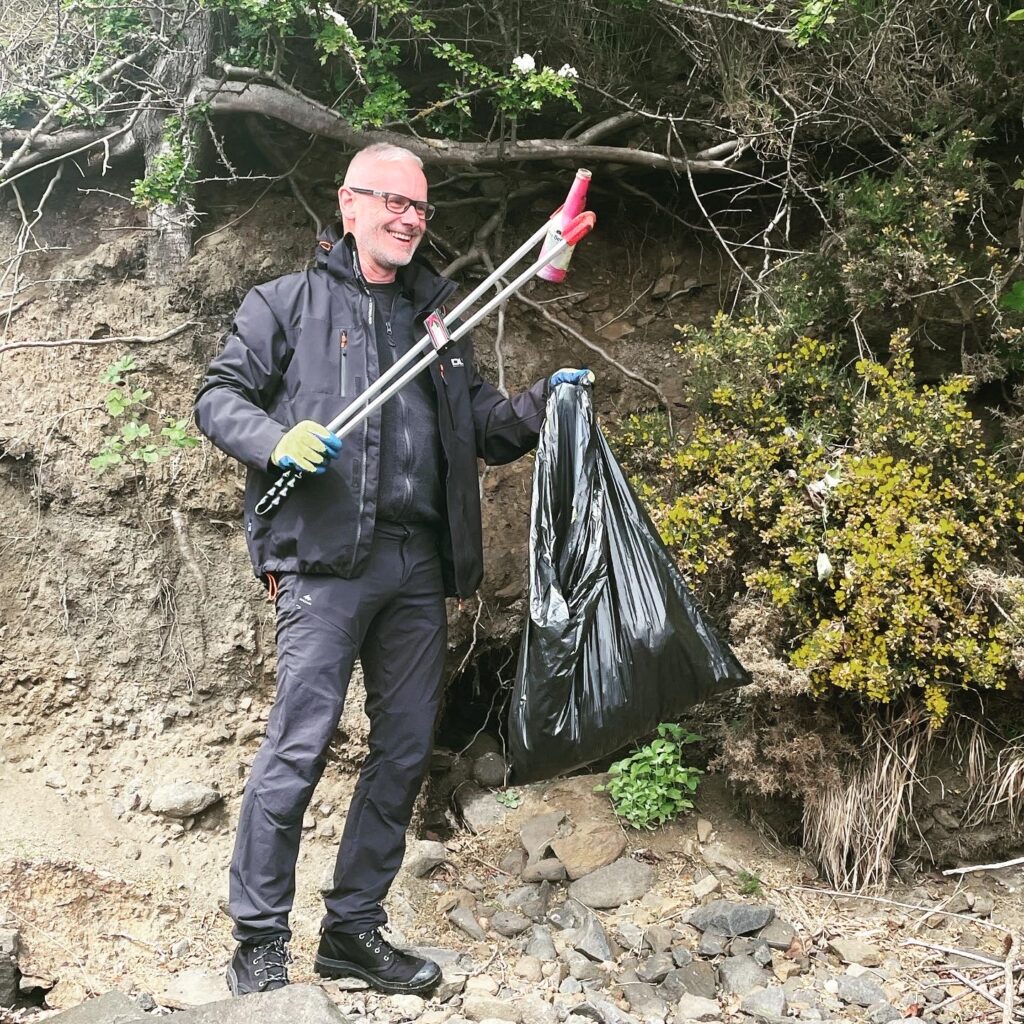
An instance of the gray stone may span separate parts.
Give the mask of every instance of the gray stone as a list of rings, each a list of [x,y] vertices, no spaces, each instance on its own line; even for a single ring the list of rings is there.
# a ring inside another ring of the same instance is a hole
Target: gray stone
[[[444,863],[447,857],[447,852],[443,844],[439,842],[424,840],[416,840],[408,844],[402,867],[405,872],[415,878],[423,878],[436,867]]]
[[[531,924],[530,919],[520,914],[508,911],[499,911],[491,917],[490,926],[500,935],[510,938],[520,934],[530,928]]]
[[[572,995],[581,993],[583,989],[581,982],[570,975],[563,979],[558,988],[559,993],[565,995]]]
[[[496,1020],[518,1022],[521,1018],[519,1009],[511,1002],[492,996],[480,994],[471,994],[464,997],[462,1007],[462,1013],[473,1021]]]
[[[222,799],[222,795],[218,791],[207,785],[190,781],[179,781],[159,787],[151,794],[149,808],[152,812],[178,819],[193,817]]]
[[[14,959],[0,958],[0,1007],[10,1007],[14,1005],[19,996],[18,968]]]
[[[702,846],[700,852],[705,864],[714,872],[724,871],[737,876],[744,870],[741,864],[735,860],[724,846],[718,843],[709,843]]]
[[[744,996],[757,987],[767,987],[772,977],[749,955],[740,955],[727,958],[717,965],[722,989],[728,993]]]
[[[684,994],[691,994],[710,999],[715,997],[718,985],[718,973],[714,966],[704,962],[696,961],[671,971],[659,987],[661,993],[669,1002],[677,1000]]]
[[[477,941],[485,941],[486,935],[470,908],[463,906],[458,906],[448,913],[448,918],[453,924],[471,938]]]
[[[721,889],[721,883],[714,874],[709,872],[702,878],[694,883],[691,887],[692,894],[696,900],[701,901]]]
[[[576,825],[571,835],[554,838],[551,843],[552,852],[565,866],[568,878],[576,880],[614,862],[622,856],[626,848],[626,838],[622,830],[616,823],[597,820],[586,820]]]
[[[499,753],[492,752],[481,755],[473,761],[472,774],[476,782],[485,787],[499,787],[504,784],[507,766],[504,759]]]
[[[676,1005],[676,1015],[678,1020],[682,1022],[699,1021],[715,1021],[720,1019],[721,1010],[717,1000],[688,993],[684,993],[679,999]]]
[[[573,946],[577,950],[593,960],[604,962],[614,960],[614,955],[607,935],[596,915],[588,914],[586,920],[578,930]]]
[[[770,1020],[786,1016],[788,1008],[785,992],[779,987],[753,989],[743,999],[740,1007],[743,1012],[758,1018]]]
[[[658,876],[653,867],[628,858],[622,859],[599,869],[570,884],[569,892],[572,897],[587,906],[600,909],[617,907],[640,897],[653,888]]]
[[[566,879],[566,868],[556,857],[549,857],[532,863],[527,863],[522,872],[522,877],[525,882],[558,882]]]
[[[262,1024],[349,1024],[349,1020],[320,988],[303,984],[293,984],[276,991],[249,995],[243,999],[231,998],[213,1003],[175,1015],[175,1024],[251,1024],[256,1019]]]
[[[528,864],[544,859],[552,854],[551,841],[569,834],[570,828],[564,811],[552,811],[532,816],[524,822],[520,830],[520,840],[528,855]]]
[[[838,986],[838,996],[844,1002],[866,1007],[870,1006],[875,1003],[886,1002],[886,997],[884,991],[869,975],[862,975],[857,977],[842,975],[837,978]]]
[[[668,1006],[665,1002],[651,985],[642,983],[623,984],[623,993],[629,1005],[630,1010],[643,1016],[665,1017],[668,1012]]]
[[[902,1011],[893,1006],[887,1002],[880,1002],[871,1005],[867,1010],[866,1019],[870,1024],[889,1024],[894,1021],[900,1021],[904,1019]]]
[[[590,913],[580,904],[570,899],[550,909],[547,914],[547,920],[562,930],[578,927],[585,922]]]
[[[652,289],[651,295],[652,299],[663,299],[668,297],[676,288],[676,274],[669,272],[659,276]]]
[[[691,951],[687,947],[680,945],[672,946],[671,953],[675,967],[681,967],[693,962],[693,956]]]
[[[789,949],[793,941],[797,937],[795,929],[787,922],[779,918],[775,917],[758,933],[758,937],[765,940],[771,948],[784,951]]]
[[[645,930],[630,920],[616,921],[615,929],[619,942],[625,949],[639,952],[645,945]]]
[[[669,950],[675,940],[672,930],[666,926],[654,924],[648,927],[644,934],[644,943],[655,953],[663,953]]]
[[[769,923],[774,916],[774,908],[767,906],[754,905],[717,899],[706,906],[697,908],[687,916],[687,922],[702,930],[714,929],[730,936],[742,935],[757,931]]]
[[[505,905],[511,909],[517,909],[523,914],[535,922],[543,921],[546,915],[552,890],[551,884],[545,881],[538,884],[533,884],[520,887],[505,900]]]
[[[5,928],[0,928],[0,959],[16,959],[18,955],[20,938],[18,930]]]
[[[867,943],[854,939],[834,939],[829,944],[831,949],[845,964],[858,964],[865,967],[878,967],[881,962],[881,953],[877,948]]]
[[[441,980],[432,994],[439,1002],[443,1003],[462,993],[465,987],[468,975],[466,971],[459,968],[452,964],[441,964]]]
[[[137,1003],[126,995],[116,991],[110,991],[99,997],[90,1000],[48,1019],[63,1024],[134,1024],[138,1022],[151,1020]]]
[[[497,801],[494,793],[482,789],[474,783],[468,782],[455,791],[454,798],[459,811],[467,827],[476,834],[483,833],[501,823],[510,813],[510,809]]]
[[[600,966],[586,955],[574,949],[567,949],[562,953],[562,958],[567,965],[571,976],[580,981],[600,982],[604,980],[605,976]]]
[[[709,929],[702,934],[698,947],[698,952],[701,956],[710,957],[716,956],[725,953],[728,943],[728,938],[723,932],[713,929]]]
[[[666,977],[676,966],[670,953],[658,953],[644,960],[637,972],[638,977],[641,982],[651,984],[657,984],[663,981]]]
[[[550,931],[547,927],[540,925],[534,925],[530,939],[525,950],[526,955],[535,957],[539,960],[546,962],[554,961],[557,955]]]

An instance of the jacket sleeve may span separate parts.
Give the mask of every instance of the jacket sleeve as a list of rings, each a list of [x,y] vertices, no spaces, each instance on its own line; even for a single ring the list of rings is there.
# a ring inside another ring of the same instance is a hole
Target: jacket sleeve
[[[199,429],[219,448],[251,468],[261,471],[267,471],[271,454],[287,428],[270,417],[265,410],[280,386],[288,353],[285,332],[259,289],[253,289],[247,295],[239,308],[219,354],[212,361],[196,399],[194,415]]]
[[[529,389],[507,398],[495,387],[479,376],[472,355],[472,347],[469,343],[464,350],[469,361],[469,386],[478,456],[489,465],[498,465],[510,462],[533,450],[536,446],[544,419],[549,388],[548,378],[539,379]]]

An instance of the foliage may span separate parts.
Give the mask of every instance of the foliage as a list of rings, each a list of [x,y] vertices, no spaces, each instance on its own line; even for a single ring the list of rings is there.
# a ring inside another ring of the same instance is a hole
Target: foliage
[[[513,788],[495,792],[495,800],[500,804],[508,808],[513,809],[517,808],[522,801],[522,795],[520,791]]]
[[[128,355],[121,358],[106,368],[100,378],[103,383],[111,386],[103,399],[115,433],[108,434],[98,452],[90,461],[90,465],[100,476],[111,468],[130,462],[152,464],[177,451],[197,446],[199,441],[189,433],[189,420],[165,416],[159,434],[154,434],[153,428],[143,419],[150,410],[146,403],[153,397],[151,392],[129,381],[127,376],[138,369],[133,356]]]
[[[742,895],[760,898],[763,894],[763,883],[761,878],[755,873],[743,869],[738,872],[737,877],[738,886],[739,890]]]
[[[673,723],[661,723],[657,729],[657,738],[639,748],[628,757],[612,764],[609,770],[612,779],[606,784],[596,787],[596,791],[609,793],[616,814],[636,828],[653,828],[672,819],[693,807],[691,796],[696,790],[701,770],[686,765],[683,759],[684,746],[702,738]]]
[[[195,182],[198,177],[198,169],[191,157],[192,146],[190,133],[180,118],[172,116],[165,119],[163,136],[166,150],[157,154],[150,162],[147,175],[134,183],[132,192],[133,202],[139,207],[149,207],[161,204],[176,205],[192,198]]]
[[[918,387],[906,333],[894,335],[888,363],[861,358],[851,379],[835,371],[839,346],[804,337],[789,341],[783,329],[720,316],[709,331],[684,330],[700,408],[687,434],[659,451],[660,474],[637,482],[665,539],[706,597],[746,586],[786,623],[782,643],[792,666],[806,672],[818,696],[843,691],[866,703],[886,703],[904,695],[923,702],[935,725],[946,717],[951,693],[964,688],[1001,688],[1013,667],[1013,648],[1024,624],[1007,618],[971,584],[977,565],[1001,565],[1017,551],[1024,524],[1021,475],[1006,471],[987,445],[966,401],[971,381],[959,375],[934,386]],[[644,422],[633,420],[618,440],[633,471],[656,458],[651,447],[632,448]]]

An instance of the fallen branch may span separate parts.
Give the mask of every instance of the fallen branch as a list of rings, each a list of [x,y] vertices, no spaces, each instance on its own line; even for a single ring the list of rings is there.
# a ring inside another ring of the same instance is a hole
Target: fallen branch
[[[928,943],[921,940],[905,940],[901,945],[922,947],[949,955],[957,955],[984,964],[999,967],[1005,965],[1003,961],[968,950]]]
[[[0,355],[6,352],[24,348],[47,347],[59,347],[73,345],[97,345],[113,343],[140,344],[153,344],[168,340],[191,326],[198,326],[200,322],[190,320],[160,335],[151,337],[139,336],[117,336],[97,338],[74,338],[49,341],[29,341],[13,342],[0,346]]]
[[[1020,857],[1005,862],[956,868],[943,870],[942,874],[946,876],[958,874],[963,874],[980,871],[996,870],[1019,865],[1024,864],[1024,857]]]

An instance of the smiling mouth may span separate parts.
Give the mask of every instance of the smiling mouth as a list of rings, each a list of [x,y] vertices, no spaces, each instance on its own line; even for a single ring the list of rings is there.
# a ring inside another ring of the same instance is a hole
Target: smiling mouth
[[[415,240],[416,236],[412,234],[397,232],[390,230],[387,232],[391,237],[400,242],[408,244]]]

